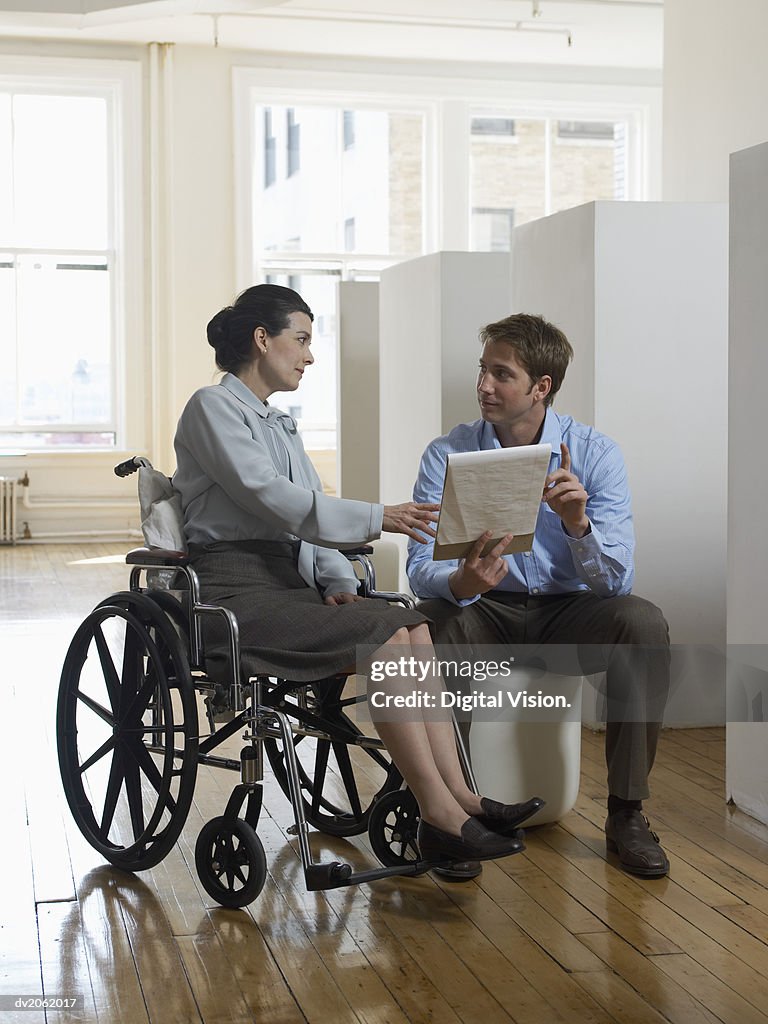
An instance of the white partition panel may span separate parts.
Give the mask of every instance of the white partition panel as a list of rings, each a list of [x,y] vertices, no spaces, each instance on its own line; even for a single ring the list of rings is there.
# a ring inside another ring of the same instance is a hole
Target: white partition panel
[[[667,724],[688,725],[722,724],[724,719],[723,658],[710,651],[725,644],[728,215],[726,204],[638,203],[598,202],[560,213],[515,230],[512,299],[515,310],[540,313],[564,329],[575,349],[575,358],[554,406],[612,436],[622,447],[629,472],[637,539],[635,592],[657,603],[667,616],[676,650],[673,688],[665,719]]]
[[[730,172],[730,287],[728,551],[728,600],[727,633],[729,653],[729,720],[727,726],[726,776],[728,796],[741,808],[768,824],[768,660],[765,653],[768,630],[768,543],[766,539],[765,510],[768,506],[768,475],[762,471],[766,381],[768,377],[768,287],[768,143],[732,154]]]
[[[407,500],[411,494],[422,452],[428,443],[460,422],[478,418],[474,381],[479,353],[478,332],[483,325],[510,314],[509,253],[484,253],[442,252],[399,264],[382,272],[380,284],[380,500],[392,503]]]
[[[339,283],[338,307],[339,311],[338,382],[338,437],[339,493],[342,497],[374,502],[379,502],[379,287],[377,282],[350,282]]]

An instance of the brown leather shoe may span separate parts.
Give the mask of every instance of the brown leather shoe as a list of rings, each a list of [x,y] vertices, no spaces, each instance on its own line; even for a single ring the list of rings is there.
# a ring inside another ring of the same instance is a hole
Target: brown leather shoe
[[[605,825],[606,843],[607,849],[617,853],[622,867],[625,871],[642,877],[656,878],[665,876],[669,870],[669,862],[660,844],[658,835],[651,830],[647,819],[640,810],[623,809],[608,815]]]

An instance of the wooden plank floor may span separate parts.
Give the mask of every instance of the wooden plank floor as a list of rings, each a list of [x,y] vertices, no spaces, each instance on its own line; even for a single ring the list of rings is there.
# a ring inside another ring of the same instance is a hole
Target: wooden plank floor
[[[423,879],[393,879],[323,894],[305,892],[287,802],[271,778],[265,786],[266,815],[260,828],[270,873],[261,897],[244,912],[219,909],[201,889],[194,871],[193,845],[202,822],[221,812],[236,776],[201,768],[193,807],[180,842],[160,865],[138,877],[112,869],[83,841],[70,819],[60,787],[55,753],[54,712],[60,665],[75,626],[96,601],[127,585],[122,545],[0,547],[0,623],[3,657],[0,816],[4,833],[0,894],[0,995],[80,995],[77,1013],[2,1010],[2,1021],[239,1022],[360,1022],[364,1024],[415,1022],[636,1024],[669,1021],[675,1024],[768,1024],[768,829],[724,803],[724,729],[696,729],[663,733],[648,811],[671,858],[670,878],[644,881],[623,874],[606,854],[602,830],[606,793],[601,736],[583,732],[582,785],[576,808],[559,823],[530,831],[525,854],[487,865],[478,881],[459,886]],[[337,840],[313,834],[315,850],[360,865],[373,863],[365,840]]]

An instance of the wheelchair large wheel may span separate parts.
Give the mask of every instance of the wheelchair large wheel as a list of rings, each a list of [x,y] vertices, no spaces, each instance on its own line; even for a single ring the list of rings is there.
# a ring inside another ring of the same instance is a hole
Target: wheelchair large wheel
[[[384,794],[375,803],[371,810],[368,825],[368,833],[372,849],[382,864],[389,867],[402,866],[420,860],[420,855],[417,842],[417,832],[420,819],[418,803],[410,790],[406,788]]]
[[[131,871],[153,867],[169,852],[179,836],[191,804],[196,777],[198,736],[196,702],[186,655],[176,630],[156,603],[145,594],[126,592],[111,596],[92,611],[77,630],[66,656],[60,683],[57,718],[59,762],[64,790],[72,815],[87,841],[110,862]]]
[[[210,896],[223,906],[231,908],[243,907],[254,901],[262,890],[267,874],[266,858],[262,845],[254,828],[241,818],[231,819],[221,816],[208,821],[202,828],[195,847],[195,864],[201,883]]]
[[[347,679],[341,678],[321,682],[305,689],[304,707],[287,703],[280,709],[291,717],[296,716],[300,724],[308,728],[309,733],[300,732],[292,737],[298,763],[299,781],[305,816],[309,824],[327,834],[345,838],[366,832],[371,806],[380,795],[401,786],[402,778],[384,749],[358,742],[365,735],[343,710],[351,702],[341,697]],[[277,781],[290,800],[291,794],[284,754],[280,742],[270,738],[265,740],[265,749]],[[325,735],[312,735],[316,731]]]

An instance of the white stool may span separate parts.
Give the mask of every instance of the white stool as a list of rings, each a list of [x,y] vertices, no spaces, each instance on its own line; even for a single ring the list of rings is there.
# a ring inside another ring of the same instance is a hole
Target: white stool
[[[510,676],[472,682],[473,689],[494,694],[526,690],[530,696],[536,696],[539,690],[550,696],[563,696],[570,707],[549,709],[514,707],[507,701],[502,708],[474,708],[469,738],[469,752],[475,777],[481,794],[506,803],[517,803],[536,795],[546,800],[546,806],[525,823],[525,827],[558,820],[573,807],[579,791],[581,743],[581,702],[583,677],[558,675],[531,668],[515,667]]]

